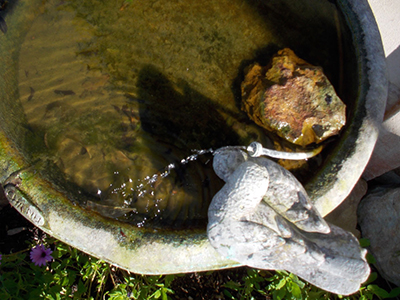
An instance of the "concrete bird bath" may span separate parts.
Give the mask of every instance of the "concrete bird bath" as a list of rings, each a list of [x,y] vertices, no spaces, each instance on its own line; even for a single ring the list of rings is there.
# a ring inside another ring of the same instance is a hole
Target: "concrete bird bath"
[[[58,160],[48,153],[51,135],[41,132],[39,126],[47,117],[35,122],[31,121],[33,113],[25,106],[44,101],[49,111],[55,104],[62,111],[70,96],[83,99],[88,92],[101,98],[107,91],[98,92],[91,86],[78,94],[78,87],[70,89],[64,85],[66,80],[53,83],[48,95],[45,88],[39,89],[26,80],[46,73],[29,64],[37,58],[27,60],[27,55],[34,55],[46,65],[55,64],[51,55],[40,57],[41,49],[61,41],[47,40],[40,49],[33,43],[40,38],[40,32],[53,30],[63,35],[63,28],[74,26],[88,29],[80,31],[79,52],[72,50],[73,56],[80,54],[86,59],[104,59],[100,63],[96,61],[95,66],[101,65],[112,90],[130,101],[144,101],[157,100],[157,94],[143,88],[154,74],[158,82],[165,79],[156,70],[160,70],[173,85],[176,99],[190,93],[196,99],[213,99],[220,96],[219,91],[225,89],[219,109],[234,112],[234,117],[240,113],[235,104],[238,78],[247,61],[268,59],[275,48],[290,47],[314,64],[322,66],[348,108],[346,126],[337,139],[325,150],[319,165],[304,183],[309,196],[322,216],[326,215],[344,200],[358,180],[368,162],[378,135],[377,125],[383,117],[387,88],[384,57],[379,34],[374,18],[366,0],[340,0],[334,1],[312,0],[279,0],[262,2],[261,1],[231,1],[234,12],[230,19],[224,16],[224,21],[233,23],[244,14],[251,14],[247,18],[256,22],[237,29],[250,47],[245,51],[234,50],[223,57],[218,51],[236,39],[235,33],[228,33],[216,15],[216,23],[195,27],[206,43],[211,43],[212,47],[204,48],[197,53],[188,40],[186,45],[179,44],[172,54],[190,56],[190,63],[199,59],[198,70],[190,74],[191,65],[183,70],[181,66],[171,65],[172,55],[168,61],[160,54],[169,52],[162,47],[150,54],[152,48],[146,45],[147,53],[139,49],[136,55],[145,61],[136,73],[133,67],[123,69],[130,61],[115,62],[111,56],[122,50],[113,44],[100,55],[102,38],[94,33],[99,27],[106,36],[108,28],[89,22],[102,15],[86,14],[83,8],[77,8],[75,1],[65,1],[66,7],[52,1],[13,1],[1,15],[9,29],[0,35],[0,179],[10,203],[28,219],[47,233],[85,252],[132,272],[146,274],[164,274],[212,270],[238,266],[237,262],[228,260],[220,256],[208,242],[205,226],[181,227],[177,229],[141,226],[99,214],[86,206],[94,201],[93,193],[80,187],[72,171],[70,177],[63,174]],[[137,35],[151,33],[158,25],[146,13],[158,13],[163,6],[155,2],[152,8],[143,9],[143,20],[135,20],[146,25]],[[155,33],[161,45],[175,45],[168,33],[169,27]],[[103,12],[106,19],[130,10],[115,4],[116,8]],[[242,145],[258,135],[238,134],[228,142],[236,141]],[[252,42],[252,33],[259,39],[264,25],[269,30],[270,40]],[[97,37],[93,40],[101,45],[94,50],[87,46],[87,35]],[[209,73],[218,61],[226,77]],[[135,78],[135,88],[124,84],[124,73]],[[182,35],[196,31],[183,21]],[[191,7],[199,17],[207,15],[200,6]],[[85,64],[82,72],[94,72],[92,62]],[[211,139],[210,145],[199,143],[203,147],[224,147]],[[120,36],[129,46],[134,36]],[[130,116],[129,128],[134,126],[134,114],[124,113]],[[50,95],[62,98],[46,104]],[[141,9],[139,2],[132,1],[136,11]],[[179,20],[170,19],[165,24],[178,24]],[[80,155],[90,152],[90,147],[86,145]],[[155,40],[142,36],[143,44]],[[44,24],[54,24],[53,28],[39,27]],[[218,13],[225,10],[218,7],[211,11]],[[202,86],[209,86],[211,81],[214,85],[208,91]],[[139,117],[146,119],[148,110]],[[37,82],[42,81],[44,77],[37,77]],[[199,23],[212,21],[199,19]],[[151,112],[152,105],[145,107]],[[201,69],[202,63],[209,67]],[[52,115],[58,123],[57,115]]]

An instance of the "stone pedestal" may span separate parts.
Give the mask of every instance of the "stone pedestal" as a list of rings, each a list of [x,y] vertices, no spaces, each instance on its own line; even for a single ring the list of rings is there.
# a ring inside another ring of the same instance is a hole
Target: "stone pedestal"
[[[359,207],[358,213],[359,223],[363,237],[370,240],[370,245],[369,250],[376,260],[376,266],[383,277],[399,286],[400,286],[400,235],[398,234],[400,230],[400,188],[384,189],[376,189],[376,190],[365,198],[364,198]]]

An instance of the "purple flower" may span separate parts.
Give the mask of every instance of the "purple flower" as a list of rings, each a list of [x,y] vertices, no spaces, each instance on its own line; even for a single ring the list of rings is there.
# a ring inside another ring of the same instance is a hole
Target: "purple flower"
[[[36,246],[31,250],[30,255],[31,260],[36,264],[34,265],[42,266],[43,264],[43,266],[48,262],[52,260],[53,258],[51,255],[52,252],[53,251],[48,248],[45,248],[42,244]]]
[[[0,253],[0,262],[2,259],[2,255]],[[1,262],[0,264],[1,266]]]

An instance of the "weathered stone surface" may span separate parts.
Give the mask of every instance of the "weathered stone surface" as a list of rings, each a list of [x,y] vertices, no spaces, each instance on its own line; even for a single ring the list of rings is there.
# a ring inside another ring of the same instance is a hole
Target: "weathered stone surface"
[[[274,56],[270,65],[265,67],[255,64],[248,67],[242,86],[242,107],[253,121],[265,128],[276,133],[282,137],[293,143],[304,146],[314,142],[318,143],[333,135],[337,134],[346,122],[345,106],[339,98],[329,80],[323,73],[322,68],[311,65],[296,56],[292,50],[286,48],[281,50]]]
[[[363,178],[367,180],[371,180],[384,174],[392,170],[400,167],[400,161],[398,158],[400,154],[400,88],[392,84],[389,84],[387,101],[383,123],[379,125],[379,136],[375,147],[368,164],[363,174]]]
[[[367,191],[368,185],[366,181],[362,179],[360,179],[348,197],[336,208],[329,214],[325,218],[325,220],[335,225],[340,227],[345,230],[350,232],[358,238],[360,237],[360,232],[356,229],[357,225],[357,209],[360,201]]]
[[[224,257],[252,267],[263,269],[285,269],[321,288],[334,293],[345,295],[357,292],[361,283],[367,279],[370,270],[365,258],[366,251],[361,249],[356,238],[350,233],[336,226],[327,224],[313,206],[304,189],[291,173],[277,164],[263,157],[250,158],[238,148],[222,148],[215,154],[213,166],[215,171],[227,184],[215,195],[209,208],[208,237],[212,246]]]
[[[369,250],[376,260],[376,266],[382,276],[400,287],[400,220],[399,216],[400,212],[400,188],[393,188],[385,189],[381,188],[376,190],[363,199],[359,205],[358,214],[359,224],[361,228],[362,236],[370,240],[370,245]]]

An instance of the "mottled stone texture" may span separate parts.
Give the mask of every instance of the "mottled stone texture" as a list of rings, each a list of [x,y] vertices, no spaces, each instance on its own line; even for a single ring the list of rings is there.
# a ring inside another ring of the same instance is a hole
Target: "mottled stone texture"
[[[360,179],[351,192],[342,203],[326,216],[325,215],[325,220],[331,223],[340,227],[345,230],[350,232],[358,238],[360,238],[360,233],[357,227],[357,209],[360,201],[367,191],[368,185],[366,181],[362,179]]]
[[[250,158],[243,150],[231,148],[219,149],[214,158],[213,167],[218,176],[227,183],[214,197],[208,211],[209,223],[207,229],[210,244],[224,257],[252,267],[263,269],[285,269],[321,288],[334,293],[345,295],[357,292],[361,283],[369,277],[370,270],[365,258],[366,251],[360,248],[358,241],[352,234],[336,226],[326,223],[312,204],[305,190],[290,172],[274,162],[262,157]]]
[[[276,54],[269,65],[264,67],[256,63],[248,67],[241,87],[242,91],[242,108],[257,124],[271,131],[275,132],[282,137],[293,143],[304,146],[314,142],[318,143],[333,135],[337,134],[346,122],[345,106],[336,93],[333,87],[323,72],[321,67],[313,66],[296,56],[292,50],[285,48]]]
[[[370,245],[369,250],[376,260],[376,266],[382,276],[400,287],[400,217],[400,188],[379,188],[368,195],[360,203],[358,211],[358,216],[359,224],[361,228],[362,236],[370,240]]]

